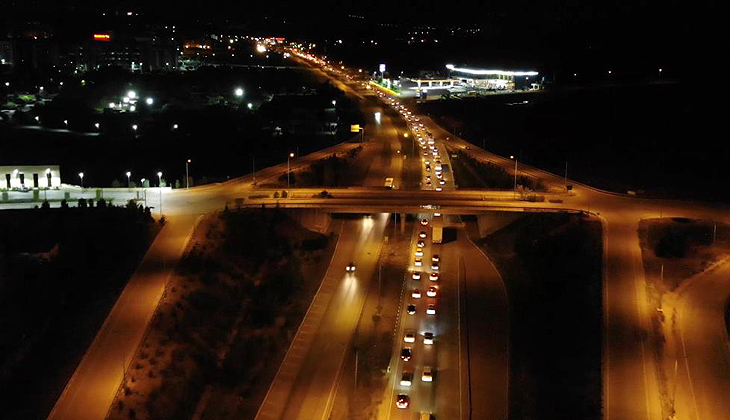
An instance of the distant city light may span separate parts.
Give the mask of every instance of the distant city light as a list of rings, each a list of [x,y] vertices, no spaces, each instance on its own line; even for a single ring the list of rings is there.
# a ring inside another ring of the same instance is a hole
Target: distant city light
[[[116,106],[117,105],[113,102],[111,102],[108,104],[109,108],[115,108]]]
[[[239,87],[240,88],[236,88],[234,92],[236,97],[242,97],[244,93],[244,91],[243,89]]]
[[[130,90],[130,91],[127,92],[127,96],[129,99],[133,99],[136,98],[137,95],[135,91]]]
[[[252,109],[253,105],[253,104],[249,102],[247,105],[248,110],[249,109]]]
[[[99,124],[98,122],[94,124],[95,128],[98,129],[100,128],[100,122]]]
[[[132,112],[136,111],[136,107],[135,105],[131,105],[129,108],[130,111]]]
[[[256,47],[256,51],[260,53],[265,53],[266,51],[266,47],[264,45],[260,44],[259,43]]]
[[[178,124],[173,124],[172,128],[175,130],[178,129],[179,125],[178,127]]]
[[[332,100],[331,102],[333,106],[336,106],[336,100]]]
[[[152,105],[154,101],[153,98],[149,97],[147,99],[146,97],[146,102],[148,105]]]
[[[133,124],[132,127],[132,128],[135,132],[138,128],[138,125],[137,124]]]
[[[11,82],[5,82],[5,86],[8,87],[9,87],[10,83]]]

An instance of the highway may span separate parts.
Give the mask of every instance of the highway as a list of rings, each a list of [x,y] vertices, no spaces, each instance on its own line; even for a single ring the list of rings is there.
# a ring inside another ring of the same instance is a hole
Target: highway
[[[320,208],[340,211],[433,213],[423,205],[438,205],[442,214],[488,211],[587,211],[602,219],[604,236],[604,329],[603,382],[604,418],[614,420],[663,420],[670,415],[660,402],[670,396],[657,380],[664,375],[677,383],[675,394],[676,419],[724,419],[730,411],[730,347],[722,328],[721,307],[730,294],[730,269],[727,263],[688,282],[664,307],[677,310],[677,320],[671,324],[670,350],[662,361],[655,361],[656,350],[648,336],[652,315],[657,311],[646,300],[646,283],[637,234],[640,219],[659,217],[692,217],[730,223],[728,206],[667,200],[653,200],[606,192],[568,180],[574,187],[570,193],[564,192],[565,178],[518,163],[518,174],[541,178],[552,191],[546,197],[561,197],[543,202],[516,201],[506,193],[463,191],[378,191],[328,189],[334,198],[299,197],[315,190],[296,192],[291,199],[251,198],[268,192],[255,190],[252,175],[219,184],[163,193],[162,199],[169,222],[155,241],[106,320],[49,417],[53,419],[103,419],[122,380],[121,364],[133,354],[161,295],[167,277],[184,250],[198,216],[240,201],[245,205],[277,205],[295,208]],[[375,216],[369,229],[362,220],[347,222],[326,280],[332,295],[319,321],[311,324],[310,351],[299,350],[303,361],[298,372],[281,370],[293,377],[290,384],[296,395],[280,396],[276,378],[269,394],[285,403],[275,410],[265,402],[259,414],[263,418],[315,418],[327,412],[328,390],[338,371],[336,355],[344,352],[361,295],[360,283],[369,281],[385,223],[383,216]],[[433,410],[452,418],[465,418],[463,404],[458,415],[454,410],[456,400],[463,401],[464,377],[459,380],[451,373],[462,338],[453,338],[454,324],[463,328],[463,321],[450,319],[465,313],[449,307],[450,302],[463,303],[460,292],[458,255],[465,255],[465,287],[496,298],[498,274],[488,268],[490,264],[479,259],[459,232],[456,243],[440,245],[444,261],[443,301],[438,302],[439,329],[444,328],[445,347],[438,342],[428,350],[418,347],[411,366],[416,371],[429,362],[437,367],[434,383],[415,385],[411,394],[414,410]],[[365,186],[380,188],[387,173],[402,182],[399,133],[388,116],[369,105],[368,113],[381,112],[381,120],[372,124],[366,135],[377,134]],[[482,363],[490,359],[476,376],[489,375],[482,384],[472,381],[472,410],[494,410],[502,414],[502,393],[490,399],[484,396],[507,388],[500,385],[504,372],[494,368],[503,358],[499,331],[490,353],[470,354]],[[513,160],[490,153],[444,131],[426,117],[419,118],[442,146],[464,150],[475,158],[496,163],[511,172],[515,165]],[[292,167],[296,169],[335,152],[345,152],[357,144],[344,144],[294,160]],[[257,182],[282,175],[286,170],[286,163],[256,173]],[[345,277],[343,263],[358,254],[356,276]],[[402,328],[419,328],[429,321],[418,316]],[[398,419],[406,411],[393,409],[394,398],[385,412]],[[488,316],[474,313],[468,299],[465,310],[470,319]],[[334,357],[313,358],[312,348]],[[461,389],[461,398],[442,393]],[[312,304],[324,305],[317,295]],[[485,323],[485,328],[498,328],[496,324]]]

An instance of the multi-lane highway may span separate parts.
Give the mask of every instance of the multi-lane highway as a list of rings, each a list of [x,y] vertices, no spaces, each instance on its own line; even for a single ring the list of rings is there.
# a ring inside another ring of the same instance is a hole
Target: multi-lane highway
[[[385,110],[391,104],[372,105],[372,96],[338,80],[338,86],[363,102],[363,110],[370,120],[366,134],[374,143],[362,152],[371,154],[365,185],[379,190],[330,190],[333,198],[312,198],[316,190],[291,191],[288,199],[252,198],[253,179],[252,175],[222,184],[166,193],[162,197],[169,223],[155,241],[104,324],[49,417],[55,419],[103,419],[122,380],[121,362],[132,357],[172,268],[181,255],[198,215],[222,208],[225,203],[263,204],[277,202],[282,206],[368,212],[392,211],[431,214],[423,205],[439,205],[443,214],[476,212],[486,210],[589,211],[604,220],[604,415],[605,419],[651,420],[669,417],[661,401],[668,397],[656,378],[675,377],[676,389],[671,387],[678,419],[723,419],[730,410],[730,361],[727,336],[722,329],[721,308],[730,293],[730,275],[726,264],[692,280],[668,303],[677,314],[675,322],[668,315],[664,323],[671,322],[673,359],[657,361],[649,334],[652,314],[656,312],[646,299],[646,285],[636,229],[642,218],[682,216],[730,222],[725,206],[662,200],[650,200],[605,192],[572,182],[573,190],[539,202],[515,201],[511,194],[452,190],[447,170],[443,170],[443,191],[435,191],[435,177],[425,179],[425,173],[435,171],[435,156],[421,148],[422,186],[431,190],[386,190],[382,187],[385,177],[393,177],[397,187],[404,184],[400,133]],[[460,230],[454,243],[421,247],[425,265],[434,252],[442,256],[438,297],[419,297],[415,314],[404,314],[399,346],[407,330],[435,329],[435,344],[423,345],[421,334],[415,337],[412,360],[392,363],[391,392],[401,393],[405,386],[399,384],[404,366],[415,374],[409,392],[411,409],[397,409],[394,398],[388,399],[382,413],[397,419],[422,410],[438,414],[438,418],[466,418],[465,404],[475,413],[506,414],[506,330],[507,319],[483,320],[488,315],[477,310],[472,294],[486,296],[496,314],[507,307],[498,274]],[[262,404],[260,418],[318,418],[327,413],[333,382],[339,368],[337,356],[344,353],[362,295],[359,287],[369,280],[385,222],[380,215],[367,222],[363,220],[346,222],[334,260],[319,292],[267,396],[275,405]],[[495,163],[512,172],[515,161],[485,151],[451,135],[425,117],[417,116],[427,132],[432,133],[444,167],[449,167],[446,148],[462,149],[476,158]],[[518,163],[518,174],[541,178],[553,191],[564,190],[565,178]],[[333,153],[346,151],[357,145],[345,144],[295,160],[294,169]],[[255,174],[258,181],[285,173],[287,165],[278,165]],[[350,259],[358,261],[356,275],[346,275],[343,264]],[[424,366],[434,367],[433,382],[426,383],[421,380]],[[434,299],[437,315],[424,314],[428,299]],[[480,336],[474,325],[482,325],[491,333]],[[466,359],[472,361],[466,369],[454,367]],[[411,262],[415,263],[415,248],[410,248]],[[431,171],[426,171],[425,159],[431,160]],[[421,290],[430,280],[421,279]],[[462,297],[463,285],[470,293]],[[317,353],[333,356],[317,358]]]

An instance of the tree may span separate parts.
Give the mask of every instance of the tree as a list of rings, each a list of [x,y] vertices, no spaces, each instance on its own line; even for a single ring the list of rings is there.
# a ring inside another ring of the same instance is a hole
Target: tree
[[[107,202],[102,198],[98,200],[96,206],[98,208],[106,208],[107,206]]]
[[[45,200],[42,202],[41,209],[45,210],[50,209],[50,203],[46,200]]]
[[[66,209],[69,207],[68,204],[67,200],[65,199],[64,198],[61,202],[61,208]]]
[[[86,208],[87,206],[87,200],[83,198],[79,198],[78,203],[78,207],[82,208]]]
[[[114,179],[111,184],[112,187],[115,188],[119,188],[121,187],[121,183],[116,179]]]

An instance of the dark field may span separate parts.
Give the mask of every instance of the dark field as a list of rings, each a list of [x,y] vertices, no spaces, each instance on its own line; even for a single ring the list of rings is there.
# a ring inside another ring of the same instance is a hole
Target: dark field
[[[319,81],[305,69],[282,69],[204,68],[194,72],[178,74],[118,75],[100,74],[82,90],[70,87],[51,103],[23,115],[16,116],[14,122],[0,124],[0,136],[3,140],[2,164],[60,164],[63,183],[79,184],[78,173],[83,171],[85,186],[111,186],[114,180],[126,187],[126,171],[132,171],[132,181],[139,183],[141,178],[157,180],[156,173],[162,170],[164,179],[174,187],[176,179],[184,186],[186,160],[191,158],[190,173],[194,185],[223,180],[249,173],[253,168],[260,169],[286,161],[289,151],[304,155],[350,138],[349,124],[363,122],[355,104],[334,87]],[[308,126],[273,136],[274,127],[295,119],[306,121],[320,119],[320,114],[302,115],[296,103],[300,93],[315,94],[327,103],[336,98],[339,129],[334,135],[318,134]],[[155,105],[149,109],[141,105],[138,113],[100,114],[97,109],[132,88],[139,91],[141,96],[155,96]],[[278,95],[287,95],[294,100],[275,107],[267,99]],[[246,91],[242,100],[232,98],[232,88],[241,85]],[[45,130],[38,130],[33,117],[37,112]],[[87,135],[96,131],[94,122],[101,123],[101,135]],[[63,119],[68,119],[71,132],[63,131]],[[250,100],[254,106],[251,110],[246,106]],[[133,124],[139,125],[136,132],[131,128]],[[26,123],[33,128],[22,128]],[[178,124],[178,129],[172,129],[173,124]]]
[[[720,141],[719,121],[720,100],[713,94],[680,84],[665,83],[644,85],[565,89],[550,91],[433,102],[419,105],[422,112],[430,114],[446,128],[477,145],[505,156],[515,155],[522,162],[563,175],[567,161],[569,178],[601,188],[623,192],[631,190],[653,196],[674,197],[730,201],[726,174],[722,171],[730,161],[730,143]]]
[[[509,416],[510,420],[601,419],[601,399],[602,309],[601,276],[602,259],[600,222],[566,214],[543,214],[522,217],[478,242],[496,266],[505,281],[510,302],[510,353]]]

